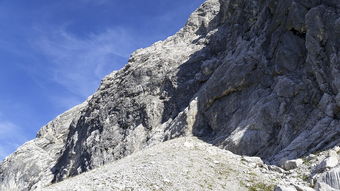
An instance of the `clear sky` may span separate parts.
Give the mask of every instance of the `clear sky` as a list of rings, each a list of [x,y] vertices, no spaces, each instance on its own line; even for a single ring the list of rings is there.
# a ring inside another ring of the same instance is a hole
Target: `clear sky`
[[[37,131],[49,121],[73,106],[82,102],[96,90],[101,79],[110,72],[121,68],[125,65],[130,54],[136,49],[146,47],[158,40],[162,40],[178,31],[185,23],[191,12],[195,10],[204,0],[0,0],[0,117],[0,160],[15,150],[18,146],[35,137]]]

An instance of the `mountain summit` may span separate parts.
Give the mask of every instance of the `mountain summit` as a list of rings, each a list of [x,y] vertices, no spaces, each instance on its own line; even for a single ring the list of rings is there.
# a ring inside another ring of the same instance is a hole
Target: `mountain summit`
[[[208,0],[192,14],[184,27],[174,35],[147,48],[135,51],[124,68],[105,77],[96,93],[83,103],[57,117],[38,132],[37,138],[23,145],[0,164],[0,191],[12,190],[25,191],[46,189],[55,190],[173,190],[252,190],[340,190],[339,146],[340,138],[340,0]],[[150,173],[158,169],[159,174],[170,175],[161,181]],[[112,181],[105,182],[104,178],[127,182],[114,188]],[[181,171],[186,169],[188,173],[187,181]],[[96,171],[100,180],[96,188]],[[146,171],[136,170],[144,165]],[[205,168],[197,168],[201,163]],[[234,163],[241,168],[235,168]],[[194,178],[195,173],[200,177]]]

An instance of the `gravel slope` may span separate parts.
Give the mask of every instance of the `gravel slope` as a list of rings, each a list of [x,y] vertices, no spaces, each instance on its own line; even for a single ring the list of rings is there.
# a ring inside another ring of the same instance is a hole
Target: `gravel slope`
[[[271,189],[278,181],[279,174],[275,172],[267,171],[262,167],[261,162],[249,162],[244,162],[248,159],[210,145],[194,137],[187,137],[173,140],[160,144],[126,157],[120,160],[72,178],[40,190],[41,191],[84,191],[131,190],[212,190],[247,190],[251,187],[259,187],[263,183]],[[249,157],[249,160],[256,160]]]

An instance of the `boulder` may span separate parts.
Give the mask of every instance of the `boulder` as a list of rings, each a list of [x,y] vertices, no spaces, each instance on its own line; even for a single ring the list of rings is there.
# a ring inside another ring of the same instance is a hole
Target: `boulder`
[[[318,172],[322,172],[326,170],[327,169],[333,168],[334,167],[338,165],[338,161],[339,162],[337,157],[332,155],[328,157],[321,162],[316,168],[316,169]]]
[[[301,185],[294,185],[297,191],[315,191],[315,189],[313,189],[313,188]]]
[[[255,165],[262,166],[264,164],[261,158],[257,157],[253,157],[243,156],[242,159],[243,160],[247,162],[248,163],[257,164]]]
[[[335,189],[340,190],[340,167],[338,167],[331,169],[331,170],[324,173],[320,175],[320,176],[317,180],[317,182],[321,184],[325,184]]]
[[[293,186],[278,185],[276,186],[274,191],[297,191],[295,187]]]
[[[301,159],[297,159],[293,160],[286,160],[281,163],[281,167],[286,170],[291,170],[296,168],[303,164],[303,160]]]
[[[285,171],[285,170],[277,166],[273,165],[270,165],[268,166],[269,170],[274,171],[280,173],[284,173]]]
[[[324,183],[320,182],[321,183],[317,183],[315,187],[316,190],[319,191],[340,191],[336,189],[335,189]]]

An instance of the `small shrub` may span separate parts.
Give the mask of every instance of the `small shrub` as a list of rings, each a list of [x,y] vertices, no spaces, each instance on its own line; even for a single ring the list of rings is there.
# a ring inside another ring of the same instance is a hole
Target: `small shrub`
[[[309,159],[306,158],[308,157],[304,157],[303,159],[302,157],[303,163],[304,164],[308,166],[312,165],[311,164],[311,160]]]
[[[309,178],[309,176],[305,174],[300,177],[303,181],[308,182]]]
[[[274,185],[267,185],[263,183],[259,183],[255,184],[249,187],[248,190],[251,191],[273,191],[274,189]]]

